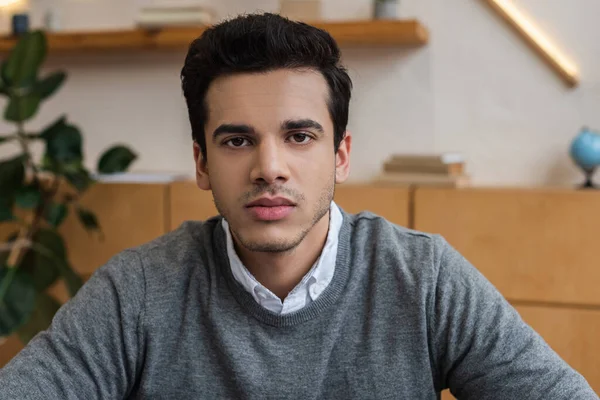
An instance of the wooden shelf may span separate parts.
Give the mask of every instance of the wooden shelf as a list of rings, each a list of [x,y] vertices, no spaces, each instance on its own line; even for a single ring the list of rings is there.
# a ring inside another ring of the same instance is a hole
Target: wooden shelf
[[[72,53],[89,51],[182,49],[187,48],[190,42],[202,34],[205,28],[191,27],[187,28],[167,28],[156,30],[148,30],[138,29],[126,31],[115,31],[80,33],[48,33],[48,41],[51,53],[58,52],[68,52]],[[416,20],[393,20],[387,21],[377,20],[375,21],[331,22],[317,22],[312,24],[331,33],[340,45],[383,45],[406,46],[420,46],[426,44],[428,40],[428,30]],[[14,45],[15,39],[11,37],[0,38],[0,53],[7,53]]]

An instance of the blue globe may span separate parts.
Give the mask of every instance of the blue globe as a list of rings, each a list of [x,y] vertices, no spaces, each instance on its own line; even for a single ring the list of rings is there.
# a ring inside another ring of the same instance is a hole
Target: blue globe
[[[585,170],[588,170],[600,166],[600,134],[585,128],[583,128],[571,143],[570,156],[579,167]]]

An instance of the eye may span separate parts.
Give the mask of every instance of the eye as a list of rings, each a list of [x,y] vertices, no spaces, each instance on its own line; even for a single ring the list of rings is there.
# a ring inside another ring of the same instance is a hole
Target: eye
[[[293,142],[299,144],[305,144],[309,143],[312,139],[308,134],[302,133],[297,133],[290,136],[291,137]]]
[[[225,141],[224,144],[229,147],[244,147],[249,145],[249,140],[245,138],[241,137],[235,137]]]

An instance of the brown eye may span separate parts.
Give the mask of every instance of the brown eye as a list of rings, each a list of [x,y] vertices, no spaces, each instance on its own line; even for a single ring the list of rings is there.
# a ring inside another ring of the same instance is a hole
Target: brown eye
[[[247,139],[240,137],[236,137],[226,141],[225,144],[230,147],[241,147],[245,146],[248,141]]]
[[[311,139],[309,135],[300,133],[292,135],[292,138],[295,143],[302,144],[308,143],[310,140]]]

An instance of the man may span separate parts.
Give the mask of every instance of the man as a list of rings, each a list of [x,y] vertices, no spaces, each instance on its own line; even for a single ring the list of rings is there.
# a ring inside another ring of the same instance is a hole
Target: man
[[[191,123],[197,184],[202,190],[211,190],[220,215],[205,222],[189,222],[153,242],[118,254],[96,272],[74,299],[61,308],[49,330],[40,334],[0,373],[0,399],[160,399],[435,399],[448,386],[459,399],[597,399],[585,380],[558,357],[488,282],[441,237],[402,228],[368,212],[350,216],[333,203],[334,186],[348,178],[351,136],[346,130],[351,81],[340,63],[339,48],[326,32],[270,14],[244,16],[219,24],[192,43],[181,74]]]

